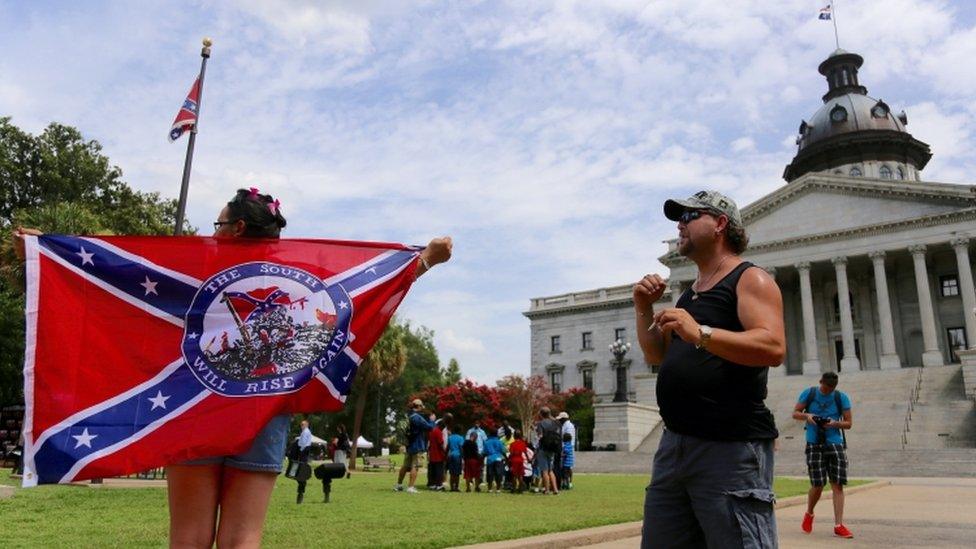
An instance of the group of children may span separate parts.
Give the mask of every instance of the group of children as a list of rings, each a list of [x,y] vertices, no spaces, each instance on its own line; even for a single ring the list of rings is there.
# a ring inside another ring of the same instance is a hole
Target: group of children
[[[536,457],[538,449],[534,444],[525,439],[522,432],[505,425],[496,432],[487,434],[477,426],[469,431],[466,439],[457,433],[451,433],[447,438],[447,470],[449,474],[450,492],[460,492],[460,481],[463,475],[466,492],[470,492],[474,484],[474,492],[480,492],[484,472],[487,492],[499,493],[504,489],[514,493],[521,493],[527,489],[539,493],[541,474]],[[554,453],[552,468],[561,489],[571,489],[574,460],[573,435],[564,432],[561,452]]]

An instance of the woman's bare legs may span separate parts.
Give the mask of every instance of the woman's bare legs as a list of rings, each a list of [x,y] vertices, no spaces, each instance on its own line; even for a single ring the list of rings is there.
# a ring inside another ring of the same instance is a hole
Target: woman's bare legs
[[[276,473],[246,471],[230,467],[224,467],[220,495],[220,517],[217,534],[217,548],[256,548],[260,547],[263,528],[272,493],[277,477]]]
[[[170,547],[175,549],[206,548],[212,547],[215,537],[218,500],[220,493],[223,466],[219,463],[210,465],[174,465],[166,467],[170,518],[170,527],[169,531]]]

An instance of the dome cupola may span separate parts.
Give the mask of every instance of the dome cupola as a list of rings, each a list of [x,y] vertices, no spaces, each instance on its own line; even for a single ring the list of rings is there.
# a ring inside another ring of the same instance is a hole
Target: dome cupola
[[[869,97],[866,88],[859,83],[858,72],[864,60],[860,55],[838,49],[819,65],[818,71],[827,78],[828,92],[822,97],[824,105],[808,120],[801,121],[797,138],[798,153],[784,171],[784,179],[792,181],[808,172],[820,172],[887,179],[918,179],[918,173],[932,156],[928,145],[912,137],[905,128],[909,120],[903,111],[895,115],[883,100]]]

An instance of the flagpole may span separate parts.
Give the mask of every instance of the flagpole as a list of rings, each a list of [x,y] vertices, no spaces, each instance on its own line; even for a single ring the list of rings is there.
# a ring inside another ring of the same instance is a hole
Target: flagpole
[[[200,113],[202,102],[204,79],[207,61],[210,56],[210,48],[213,41],[209,38],[204,38],[201,53],[202,60],[201,64],[196,111],[196,117],[191,130],[186,154],[174,231],[174,235],[181,235],[185,214],[188,190],[189,179],[191,170],[195,139],[197,133],[200,117]]]
[[[831,16],[832,21],[835,32],[835,40],[836,48],[840,50],[839,44],[839,40],[836,21],[836,11],[835,0],[832,0],[830,5],[832,13]]]

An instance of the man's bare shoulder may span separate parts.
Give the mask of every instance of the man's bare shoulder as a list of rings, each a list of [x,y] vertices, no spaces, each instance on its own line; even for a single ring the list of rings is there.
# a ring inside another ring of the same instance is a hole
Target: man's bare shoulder
[[[771,292],[779,293],[779,287],[773,277],[766,271],[760,267],[756,266],[752,266],[743,272],[737,284],[737,293],[745,293],[758,295],[762,295]]]

